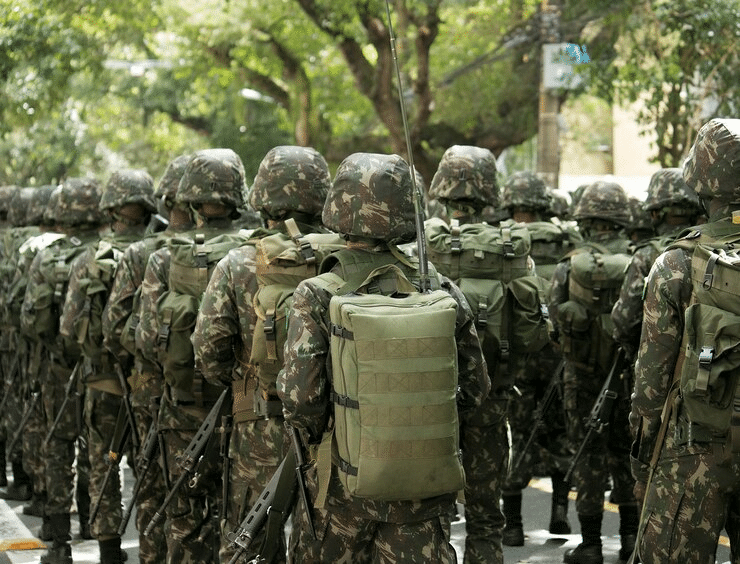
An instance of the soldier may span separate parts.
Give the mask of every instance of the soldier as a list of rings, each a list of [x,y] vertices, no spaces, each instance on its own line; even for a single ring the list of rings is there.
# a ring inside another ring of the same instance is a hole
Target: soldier
[[[44,510],[44,519],[50,529],[53,545],[41,559],[42,564],[71,564],[70,527],[70,514],[74,484],[74,464],[77,438],[84,432],[78,425],[81,409],[74,400],[62,411],[66,385],[82,352],[77,344],[62,338],[59,332],[59,320],[64,303],[72,261],[98,240],[102,218],[98,210],[100,193],[97,181],[87,178],[69,178],[51,194],[47,212],[59,236],[46,238],[31,264],[21,312],[21,330],[27,338],[42,345],[38,352],[40,369],[41,395],[44,409],[48,441],[43,448],[47,498]],[[86,498],[87,464],[86,441],[81,441],[77,464],[78,478],[77,503],[82,520],[90,499]]]
[[[135,344],[135,332],[139,317],[140,288],[149,256],[166,243],[167,239],[192,227],[189,209],[175,205],[175,195],[189,158],[184,155],[174,159],[168,165],[154,192],[161,216],[167,221],[167,227],[162,233],[156,233],[128,246],[119,260],[107,304],[103,312],[102,327],[104,346],[126,366],[130,366],[130,375],[128,379],[131,389],[130,399],[136,422],[138,436],[143,440],[152,425],[156,424],[153,416],[163,392],[164,381],[160,366],[145,359]],[[149,535],[144,535],[144,531],[165,498],[166,486],[162,471],[157,461],[149,461],[150,469],[143,475],[136,476],[141,482],[136,502],[136,527],[139,532],[139,561],[145,564],[158,564],[165,561],[166,554],[166,542],[162,529],[158,528]]]
[[[4,262],[8,276],[3,286],[6,290],[4,298],[7,322],[14,337],[12,341],[16,360],[11,363],[15,366],[15,375],[10,374],[16,384],[14,388],[18,405],[12,418],[14,428],[21,419],[24,408],[23,403],[31,398],[31,392],[39,389],[38,376],[38,362],[32,352],[39,345],[34,345],[20,334],[20,322],[21,308],[30,262],[37,250],[36,243],[39,233],[47,230],[48,226],[43,225],[43,217],[53,186],[42,186],[37,188],[26,188],[16,194],[20,196],[10,203],[23,207],[15,212],[18,216],[23,215],[25,226],[7,232],[8,255]],[[41,446],[44,435],[43,428],[43,407],[40,402],[36,402],[23,432],[21,441],[23,470],[31,477],[32,500],[23,508],[24,514],[42,517],[46,495]],[[27,190],[28,200],[20,195]]]
[[[714,563],[720,533],[725,526],[730,536],[733,561],[737,558],[738,475],[737,422],[733,412],[737,405],[737,367],[736,354],[738,309],[738,270],[728,264],[735,259],[740,232],[736,219],[740,211],[740,119],[712,119],[701,128],[683,167],[683,179],[697,193],[708,216],[709,223],[696,227],[657,258],[650,272],[646,284],[643,324],[635,371],[635,383],[630,420],[635,436],[633,466],[636,496],[644,502],[637,552],[643,563],[670,562]],[[723,396],[718,387],[727,392],[723,403],[709,399]],[[702,374],[712,374],[702,386]]]
[[[666,168],[656,172],[651,178],[646,199],[643,206],[645,211],[650,214],[656,235],[636,247],[617,301],[614,306],[611,316],[615,326],[615,339],[620,342],[631,359],[635,359],[639,342],[643,313],[643,296],[646,279],[655,260],[682,231],[696,224],[702,212],[697,194],[683,181],[682,170],[677,168]]]
[[[558,264],[552,278],[549,310],[555,329],[553,336],[560,346],[565,359],[563,379],[567,431],[574,453],[583,442],[587,432],[586,423],[616,356],[616,345],[612,338],[613,328],[609,314],[616,299],[629,258],[628,251],[629,242],[623,230],[631,221],[628,199],[622,187],[614,183],[598,181],[586,187],[578,201],[574,215],[584,236],[584,244]],[[605,488],[610,474],[614,484],[611,495],[620,512],[620,558],[626,560],[631,554],[634,544],[637,520],[637,507],[631,490],[633,483],[628,466],[629,447],[619,443],[627,435],[626,391],[621,388],[607,433],[596,434],[585,447],[574,469],[574,479],[577,492],[576,508],[581,528],[582,542],[574,549],[566,551],[564,561],[569,564],[601,564],[603,560],[601,534]]]
[[[309,467],[307,480],[310,499],[317,500],[319,481],[328,485],[324,504],[314,501],[313,519],[319,540],[311,539],[304,512],[299,513],[292,526],[299,527],[298,538],[290,542],[301,549],[294,554],[294,562],[371,562],[388,561],[453,563],[456,559],[450,543],[450,520],[455,508],[456,492],[408,501],[399,491],[400,501],[385,501],[353,495],[340,479],[338,467],[330,462],[332,457],[320,454],[320,459]],[[412,184],[408,165],[399,156],[356,153],[346,158],[340,165],[324,206],[322,215],[324,226],[347,236],[349,250],[336,252],[324,264],[335,275],[363,291],[362,281],[378,264],[394,264],[409,279],[419,284],[419,274],[412,260],[405,258],[395,245],[413,240],[415,236]],[[332,435],[332,415],[339,407],[332,408],[332,397],[341,402],[335,391],[337,372],[326,370],[331,362],[329,305],[331,294],[319,281],[322,276],[302,282],[296,290],[288,326],[288,338],[285,349],[285,368],[278,377],[278,393],[283,403],[286,420],[300,431],[303,444],[310,451],[306,459],[315,461],[321,438]],[[432,288],[440,288],[453,297],[457,310],[454,337],[459,370],[457,402],[461,417],[466,417],[484,398],[490,386],[471,313],[457,287],[430,269]],[[389,292],[396,278],[386,273],[368,283]],[[394,484],[385,482],[383,488],[392,488]],[[331,478],[323,473],[330,468]]]
[[[5,381],[3,397],[5,401],[3,413],[0,414],[0,427],[5,428],[0,433],[5,433],[10,441],[17,434],[18,422],[22,420],[25,407],[25,394],[27,390],[18,384],[25,380],[25,374],[18,378],[18,372],[24,372],[28,357],[25,340],[19,338],[16,320],[10,318],[10,312],[7,308],[3,311],[1,343],[3,351],[0,357],[0,364]],[[25,188],[15,187],[10,198],[7,217],[9,225],[4,231],[0,248],[0,287],[4,290],[0,294],[0,300],[5,303],[7,289],[14,273],[13,267],[18,247],[29,237],[38,233],[38,227],[27,222],[27,210],[31,202],[33,188]],[[0,498],[25,501],[31,498],[33,493],[31,475],[24,469],[22,441],[18,439],[13,446],[13,452],[7,452],[13,469],[14,481],[6,492],[0,492]]]
[[[173,484],[182,472],[175,463],[188,446],[224,388],[210,385],[195,368],[191,338],[199,302],[217,262],[231,249],[246,242],[246,236],[237,232],[232,223],[238,216],[237,208],[242,205],[245,188],[244,169],[241,159],[231,149],[208,149],[195,152],[188,161],[175,197],[176,204],[189,208],[196,227],[186,235],[170,238],[165,245],[150,255],[141,288],[140,320],[136,330],[136,346],[148,361],[162,366],[165,384],[157,423],[164,441],[164,457],[170,479]],[[167,546],[167,564],[217,562],[218,526],[214,522],[220,494],[220,463],[216,449],[205,451],[198,470],[199,479],[178,489],[168,507],[164,530]]]
[[[105,478],[112,460],[108,460],[108,452],[120,447],[112,445],[119,411],[123,409],[122,396],[128,393],[120,381],[117,371],[129,368],[102,346],[102,312],[107,300],[118,260],[126,247],[143,237],[151,215],[156,209],[153,198],[153,180],[146,171],[137,169],[123,169],[112,172],[100,197],[99,209],[110,221],[110,231],[95,245],[75,259],[70,272],[70,280],[60,322],[60,334],[81,347],[83,367],[81,374],[86,387],[84,413],[88,434],[88,444],[91,469],[90,480],[91,499],[100,504],[100,510],[91,526],[93,535],[98,541],[102,564],[114,564],[122,561],[118,529],[122,515],[120,482],[118,472],[112,472],[103,490]]]
[[[520,392],[509,404],[509,421],[512,437],[512,455],[514,463],[503,487],[502,498],[506,525],[503,532],[503,544],[509,546],[521,546],[525,543],[521,512],[522,492],[535,473],[550,475],[553,489],[549,530],[550,534],[569,534],[571,530],[567,515],[569,484],[565,483],[564,477],[569,465],[570,453],[565,430],[562,400],[562,377],[558,371],[561,355],[551,343],[541,350],[521,356],[514,361],[514,384]],[[551,195],[544,182],[533,173],[524,171],[512,174],[503,186],[501,207],[509,211],[514,223],[525,223],[532,240],[530,255],[535,262],[537,275],[549,282],[560,259],[575,248],[583,239],[576,230],[561,222],[548,220],[551,207]],[[526,453],[521,452],[533,431],[532,423],[539,416],[539,432],[533,445]],[[539,413],[536,408],[544,400],[548,401],[547,412]],[[543,398],[546,391],[555,392],[552,398]]]
[[[227,539],[257,500],[287,451],[281,404],[275,390],[276,377],[281,366],[283,337],[276,343],[276,359],[261,358],[253,346],[257,327],[268,321],[255,310],[260,275],[271,267],[252,244],[231,250],[219,263],[211,278],[200,308],[193,338],[196,366],[212,384],[230,386],[234,390],[233,425],[228,451],[228,475],[224,474],[228,496],[224,501],[225,512],[222,516],[220,560],[226,563],[234,553]],[[320,216],[331,181],[328,166],[323,157],[312,148],[280,146],[270,150],[261,163],[249,196],[250,203],[262,216],[269,228],[252,233],[252,242],[272,235],[268,240],[277,242],[276,234],[283,234],[282,240],[290,241],[285,250],[297,245],[291,238],[286,221],[293,220],[310,252],[315,252],[306,235],[328,232],[321,227]],[[313,271],[302,261],[295,269],[296,283]],[[282,536],[278,541],[276,561],[284,562],[285,546]],[[253,538],[253,547],[263,546],[264,532]],[[278,266],[283,274],[291,271],[291,263],[285,261]],[[291,287],[286,277],[282,282],[286,291]],[[254,553],[246,556],[247,561],[254,557]],[[314,273],[319,268],[317,257]]]

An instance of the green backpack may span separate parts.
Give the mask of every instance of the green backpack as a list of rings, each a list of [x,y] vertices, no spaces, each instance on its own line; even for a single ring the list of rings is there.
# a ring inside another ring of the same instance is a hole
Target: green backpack
[[[432,218],[425,223],[428,257],[439,272],[453,280],[464,294],[474,316],[484,356],[491,367],[507,359],[510,352],[529,353],[541,350],[549,341],[547,321],[546,295],[549,284],[547,280],[534,275],[530,259],[531,241],[529,230],[522,224],[496,227],[484,223],[457,225],[449,225],[443,220]]]
[[[171,258],[167,291],[157,301],[157,319],[159,328],[156,345],[158,361],[162,367],[166,382],[171,386],[185,392],[191,392],[195,375],[194,350],[190,339],[195,327],[200,302],[216,264],[233,248],[247,243],[248,239],[243,233],[226,233],[217,235],[206,240],[203,233],[197,233],[194,239],[186,236],[171,237],[167,243]]]
[[[432,282],[437,288],[421,294],[389,254],[340,251],[334,255],[341,264],[347,280],[332,273],[323,274],[313,280],[333,294],[329,307],[330,316],[332,385],[331,397],[334,407],[334,429],[325,435],[318,461],[320,483],[327,484],[329,460],[337,467],[340,481],[351,496],[386,501],[425,499],[462,490],[465,481],[460,452],[456,397],[458,376],[456,337],[457,302],[438,286],[436,273],[431,273]],[[333,446],[328,456],[324,447]]]
[[[302,234],[294,219],[287,219],[285,224],[289,234],[275,233],[255,241],[258,288],[253,300],[254,309],[259,320],[254,329],[249,363],[256,366],[259,383],[259,391],[253,406],[257,415],[276,415],[268,407],[268,398],[276,398],[276,381],[278,373],[283,365],[283,346],[287,337],[287,323],[294,291],[301,281],[317,275],[323,259],[333,252],[346,248],[346,244],[342,236],[332,233],[318,233]],[[276,408],[282,414],[282,408],[275,404]]]
[[[740,242],[740,233],[736,233],[714,239],[704,236],[695,241],[691,262],[692,294],[691,305],[686,309],[682,351],[677,366],[677,373],[684,412],[690,421],[721,434],[732,431],[733,452],[740,451],[740,333],[740,254],[738,250]]]
[[[625,252],[612,252],[603,246],[589,243],[569,254],[570,268],[568,291],[569,299],[558,306],[558,322],[561,334],[561,349],[565,358],[572,362],[581,370],[589,372],[608,371],[616,353],[617,345],[613,338],[614,326],[611,316],[611,311],[618,298],[626,272],[632,257]]]

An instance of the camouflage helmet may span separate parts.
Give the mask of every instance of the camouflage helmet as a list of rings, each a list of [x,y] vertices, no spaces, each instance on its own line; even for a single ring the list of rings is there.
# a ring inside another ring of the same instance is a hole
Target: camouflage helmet
[[[32,197],[27,212],[27,223],[30,225],[39,225],[45,222],[45,212],[48,206],[52,192],[56,189],[56,185],[43,185],[33,189]]]
[[[151,212],[156,210],[153,194],[153,179],[146,170],[136,169],[121,169],[113,172],[106,183],[102,192],[99,207],[101,211],[111,210],[129,204],[139,204]]]
[[[56,213],[58,209],[63,185],[61,184],[55,186],[50,195],[43,213],[43,223],[49,225],[56,223]]]
[[[686,183],[683,178],[683,171],[679,168],[663,168],[652,175],[649,185],[646,198],[643,207],[646,211],[658,210],[672,206],[691,208],[700,211],[700,205],[698,196]]]
[[[246,188],[244,167],[241,159],[233,150],[226,148],[216,148],[197,151],[190,157],[179,184],[175,199],[176,203],[191,204],[222,204],[236,209],[243,205],[243,194]]]
[[[163,198],[171,202],[174,202],[178,187],[187,165],[190,159],[190,155],[180,155],[168,163],[166,168],[154,191],[154,197],[157,201]]]
[[[628,227],[629,231],[653,231],[653,222],[650,214],[644,207],[644,202],[643,202],[637,198],[631,197],[629,199],[630,210],[632,217]]]
[[[573,216],[575,220],[592,219],[600,219],[609,221],[625,227],[631,223],[631,214],[628,197],[623,188],[618,183],[603,181],[596,181],[585,188],[576,205]]]
[[[33,190],[35,189],[31,187],[25,187],[23,188],[16,188],[12,193],[9,204],[7,218],[8,222],[13,226],[17,227],[31,225],[28,221],[28,208],[31,202]]]
[[[278,219],[290,212],[300,212],[316,217],[322,212],[327,193],[331,185],[331,177],[327,162],[319,152],[309,147],[283,145],[272,148],[265,156],[261,162],[249,195],[249,203],[254,210],[271,219]]]
[[[455,145],[447,149],[440,162],[429,189],[429,195],[446,205],[457,203],[470,206],[478,211],[487,206],[498,206],[499,200],[499,190],[496,176],[497,172],[495,157],[490,150],[474,146]]]
[[[328,193],[323,209],[322,218],[324,225],[330,229],[343,234],[385,240],[389,242],[406,242],[415,239],[415,218],[414,199],[409,166],[404,159],[397,155],[354,153],[343,160],[337,170],[333,184]]]
[[[570,205],[566,196],[560,192],[548,188],[548,195],[550,199],[550,208],[549,210],[552,216],[563,219],[569,218],[570,212]]]
[[[740,203],[740,119],[712,119],[701,128],[684,164],[683,177],[689,187],[699,195],[732,203]]]
[[[99,183],[95,179],[84,177],[67,178],[63,183],[59,196],[59,201],[56,209],[52,211],[54,222],[64,225],[70,225],[90,223],[95,224],[101,223],[103,219],[99,209],[99,204],[101,193]]]
[[[13,194],[20,187],[12,185],[5,185],[0,187],[0,219],[5,219],[8,215],[10,204]]]
[[[503,187],[501,197],[501,207],[510,210],[515,207],[519,207],[545,211],[550,209],[551,202],[547,187],[542,179],[532,172],[526,171],[521,171],[513,174],[509,177]]]

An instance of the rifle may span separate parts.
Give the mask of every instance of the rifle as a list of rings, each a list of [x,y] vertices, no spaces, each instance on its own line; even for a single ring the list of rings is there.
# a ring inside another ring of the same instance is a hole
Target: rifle
[[[70,400],[72,395],[78,396],[77,385],[77,381],[79,376],[79,372],[81,368],[81,359],[75,365],[73,370],[65,386],[65,394],[64,399],[57,413],[54,421],[52,425],[49,429],[45,437],[43,445],[45,447],[47,446],[60,422],[66,408],[66,407]]]
[[[136,428],[135,418],[133,413],[133,409],[130,402],[128,384],[125,378],[121,364],[119,362],[115,362],[115,368],[122,391],[122,405],[128,420],[131,432],[131,438],[134,452],[138,452],[140,444],[138,434]]]
[[[136,480],[133,487],[131,499],[124,511],[118,531],[118,536],[123,536],[126,530],[131,515],[145,478],[148,471],[159,447],[158,436],[158,428],[157,411],[158,403],[155,397],[152,401],[152,412],[153,418],[141,449],[136,458]]]
[[[283,515],[280,509],[275,507],[275,500],[277,492],[286,492],[293,489],[295,474],[287,470],[294,463],[295,449],[292,445],[290,449],[253,506],[237,528],[226,536],[232,547],[238,547],[228,564],[236,564],[249,548],[253,539],[262,528],[267,520],[268,515]],[[286,496],[289,500],[292,495]],[[259,562],[260,558],[253,559]]]
[[[19,353],[16,353],[13,358],[13,361],[9,369],[10,379],[5,381],[6,388],[2,399],[0,402],[0,413],[4,413],[5,407],[11,396],[11,393],[14,388],[15,381],[20,371],[19,368]]]
[[[608,425],[618,395],[617,391],[620,379],[615,377],[621,370],[625,357],[625,353],[623,348],[619,347],[609,373],[593,406],[586,424],[587,432],[571,462],[564,478],[565,483],[570,483],[570,479],[577,463],[583,453],[585,448],[590,441],[593,434],[601,434]]]
[[[230,388],[226,388],[221,394],[182,455],[177,462],[182,471],[177,480],[172,486],[163,502],[154,515],[144,532],[144,536],[149,536],[154,527],[158,525],[165,516],[165,511],[176,495],[187,477],[193,474],[193,478],[190,484],[193,488],[199,477],[196,472],[208,444],[216,427],[218,417]]]
[[[108,483],[114,471],[118,472],[120,460],[132,435],[130,426],[125,413],[123,405],[119,410],[111,444],[107,458],[107,462],[109,466],[100,489],[99,495],[95,502],[91,507],[88,523],[91,525],[95,520]]]
[[[296,466],[295,465],[296,479],[300,495],[306,514],[309,529],[313,539],[316,540],[316,535],[312,520],[303,473],[304,460],[297,430],[286,421],[285,426],[291,436],[292,446],[295,452]]]
[[[27,405],[17,429],[12,439],[6,448],[6,453],[12,453],[15,446],[20,439],[34,409],[39,400],[40,394],[39,390],[32,393],[30,401]]]
[[[509,473],[511,476],[515,475],[535,439],[540,432],[544,424],[545,416],[554,402],[556,397],[561,397],[561,376],[564,369],[565,361],[561,360],[556,369],[550,381],[543,397],[535,411],[535,421],[531,432],[516,460],[512,466]]]

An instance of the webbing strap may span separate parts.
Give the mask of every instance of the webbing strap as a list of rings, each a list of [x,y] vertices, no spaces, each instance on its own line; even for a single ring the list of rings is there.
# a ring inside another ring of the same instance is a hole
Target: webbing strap
[[[325,509],[328,492],[328,488],[331,476],[332,450],[332,445],[334,437],[334,428],[324,433],[318,449],[317,458],[317,471],[318,491],[315,506],[320,509]]]

